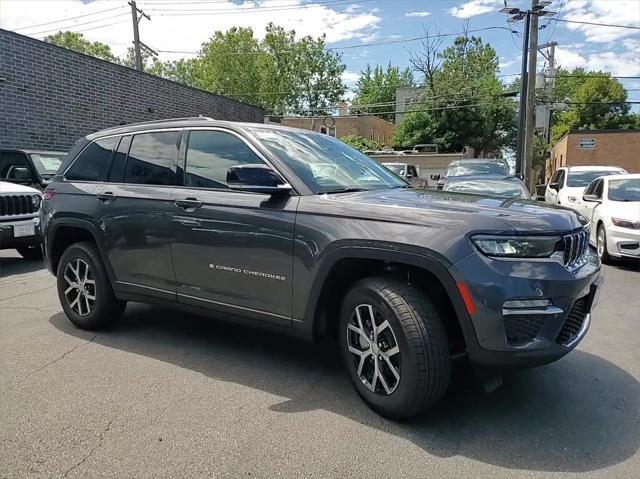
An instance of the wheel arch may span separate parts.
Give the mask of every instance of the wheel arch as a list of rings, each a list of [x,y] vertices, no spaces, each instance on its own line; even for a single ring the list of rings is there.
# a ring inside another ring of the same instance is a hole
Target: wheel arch
[[[335,336],[331,328],[337,326],[337,312],[350,285],[362,278],[371,276],[390,275],[400,276],[437,301],[445,314],[447,333],[461,343],[454,346],[466,348],[476,342],[475,332],[459,291],[448,261],[436,253],[429,250],[420,249],[399,251],[397,244],[374,247],[348,246],[338,248],[327,255],[320,266],[312,287],[303,322],[314,337]]]

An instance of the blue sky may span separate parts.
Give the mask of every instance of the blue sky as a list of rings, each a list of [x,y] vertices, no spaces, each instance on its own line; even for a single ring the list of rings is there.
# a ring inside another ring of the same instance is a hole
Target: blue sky
[[[347,67],[344,78],[348,86],[353,87],[358,73],[367,63],[385,65],[390,62],[403,67],[408,65],[409,49],[420,47],[417,41],[374,46],[364,46],[370,43],[402,40],[423,35],[425,28],[443,33],[461,32],[467,21],[470,29],[494,27],[510,27],[521,32],[522,24],[507,24],[505,15],[497,12],[505,4],[503,0],[246,0],[138,0],[138,5],[151,15],[151,21],[143,20],[140,25],[141,40],[158,51],[163,59],[194,56],[202,42],[206,41],[215,30],[225,30],[233,25],[250,26],[261,36],[265,25],[270,21],[303,34],[317,35],[326,34],[328,47],[335,48],[357,45],[357,48],[343,50],[343,59]],[[117,54],[123,55],[131,41],[131,20],[129,8],[125,0],[1,0],[0,5],[0,27],[41,38],[60,29],[82,32],[89,39],[107,42]],[[590,69],[602,69],[620,76],[640,76],[640,30],[634,30],[542,21],[547,26],[540,31],[540,41],[558,41],[557,55],[558,63],[569,68],[580,66]],[[559,19],[640,26],[640,0],[555,0],[547,9],[558,12]],[[497,29],[476,33],[495,48],[500,58],[502,75],[519,73],[521,34]],[[630,99],[640,102],[640,79],[626,79],[622,82],[629,90]],[[530,2],[523,0],[508,0],[508,6],[525,7]],[[539,67],[544,63],[540,56]]]

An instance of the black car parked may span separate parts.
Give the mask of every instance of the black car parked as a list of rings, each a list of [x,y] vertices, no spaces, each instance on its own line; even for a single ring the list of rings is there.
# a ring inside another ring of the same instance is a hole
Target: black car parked
[[[2,149],[0,152],[0,180],[34,187],[43,190],[57,171],[63,160],[67,154],[63,152],[38,150],[12,149]]]
[[[232,123],[198,118],[137,124],[101,131],[78,141],[46,191],[41,215],[48,268],[57,276],[58,295],[67,317],[80,328],[93,329],[107,326],[122,314],[127,300],[154,303],[210,314],[227,320],[258,325],[307,338],[335,337],[355,389],[373,409],[396,419],[414,415],[440,399],[448,388],[454,359],[467,358],[476,367],[520,367],[546,364],[567,354],[585,336],[600,286],[600,262],[588,249],[588,224],[574,211],[534,202],[414,189],[384,167],[331,136],[269,125]]]

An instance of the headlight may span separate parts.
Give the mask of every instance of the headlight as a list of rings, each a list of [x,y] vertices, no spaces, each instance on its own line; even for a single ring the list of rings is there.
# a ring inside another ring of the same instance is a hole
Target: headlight
[[[34,209],[37,210],[39,209],[41,203],[41,199],[40,195],[32,195],[31,198],[31,202]]]
[[[549,257],[556,251],[561,249],[561,238],[558,236],[528,236],[530,237],[477,235],[471,238],[473,242],[486,256],[501,257],[526,258],[542,258]]]
[[[613,224],[616,226],[625,228],[634,229],[640,229],[640,222],[635,222],[630,220],[626,220],[612,217],[611,219]]]

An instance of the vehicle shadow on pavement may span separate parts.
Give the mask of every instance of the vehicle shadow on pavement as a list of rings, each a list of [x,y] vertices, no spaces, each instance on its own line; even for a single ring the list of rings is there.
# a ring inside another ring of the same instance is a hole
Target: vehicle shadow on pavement
[[[448,394],[439,406],[419,418],[403,423],[386,420],[369,410],[360,400],[343,372],[335,346],[330,344],[309,344],[295,339],[232,325],[156,307],[130,304],[122,320],[111,330],[98,333],[93,343],[144,356],[203,374],[214,380],[228,381],[289,399],[269,407],[273,412],[294,413],[323,409],[412,442],[430,454],[442,457],[462,456],[501,467],[537,471],[580,472],[593,471],[617,464],[634,455],[640,447],[640,383],[628,373],[610,362],[589,353],[576,351],[555,364],[514,374],[505,381],[505,386],[489,394],[469,384]],[[63,333],[86,339],[92,338],[95,333],[77,330],[61,312],[50,317],[50,323]]]
[[[29,273],[44,269],[43,260],[29,260],[25,259],[20,256],[2,256],[0,259],[0,279],[15,275]]]

